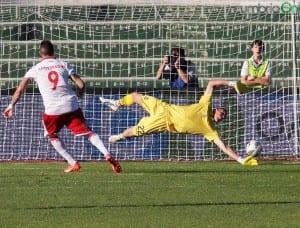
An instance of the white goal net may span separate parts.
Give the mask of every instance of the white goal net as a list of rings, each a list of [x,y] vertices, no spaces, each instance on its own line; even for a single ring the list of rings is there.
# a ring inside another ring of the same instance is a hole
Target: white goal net
[[[170,103],[183,105],[198,102],[209,79],[239,80],[243,62],[251,57],[250,44],[255,39],[263,40],[265,44],[264,56],[272,62],[272,85],[266,89],[252,91],[244,95],[238,95],[232,88],[220,88],[214,93],[214,106],[226,106],[229,112],[227,120],[218,127],[220,134],[224,140],[241,155],[245,155],[245,145],[251,138],[261,142],[263,149],[262,158],[293,158],[298,156],[299,102],[299,64],[300,16],[298,3],[281,1],[213,1],[191,1],[187,4],[181,4],[177,1],[78,1],[74,3],[67,1],[19,1],[7,0],[0,2],[0,84],[0,107],[2,112],[8,104],[14,91],[20,80],[29,69],[39,61],[38,48],[41,40],[50,39],[56,47],[56,56],[70,62],[85,81],[87,86],[86,95],[79,101],[90,127],[99,134],[111,152],[119,159],[178,159],[189,160],[212,159],[227,159],[225,155],[201,136],[164,133],[135,138],[117,144],[109,145],[107,140],[109,135],[118,133],[133,125],[146,114],[139,106],[125,108],[116,113],[112,113],[98,102],[98,96],[117,99],[130,92],[137,91],[160,98]],[[33,83],[16,106],[15,115],[11,120],[0,118],[0,160],[61,159],[45,138],[41,118],[44,109],[39,92]],[[186,53],[186,58],[194,63],[197,69],[199,88],[187,89],[170,89],[167,80],[157,80],[155,76],[163,56],[170,53],[170,49],[175,46],[182,47]],[[65,128],[60,134],[71,153],[79,160],[96,160],[104,158],[82,138],[76,138]]]

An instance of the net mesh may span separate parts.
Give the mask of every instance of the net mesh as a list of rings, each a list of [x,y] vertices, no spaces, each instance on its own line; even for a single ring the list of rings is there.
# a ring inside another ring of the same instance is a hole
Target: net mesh
[[[292,15],[296,17],[296,31],[300,29],[298,9],[293,13],[282,11],[282,4],[235,4],[223,2],[216,4],[205,3],[189,5],[143,4],[117,4],[97,5],[84,2],[75,5],[51,4],[15,4],[12,0],[0,4],[0,53],[1,110],[5,109],[19,81],[30,67],[39,62],[38,49],[41,40],[46,39],[52,40],[56,48],[56,56],[70,62],[87,83],[87,94],[80,102],[90,127],[98,133],[110,150],[122,159],[223,159],[227,157],[200,136],[190,135],[178,135],[165,133],[137,138],[111,145],[107,141],[107,137],[135,124],[146,113],[137,106],[126,108],[117,113],[112,113],[98,102],[98,95],[117,99],[129,92],[137,90],[175,104],[190,104],[198,102],[209,79],[223,79],[238,80],[243,62],[251,56],[250,45],[254,39],[262,39],[265,44],[264,56],[272,61],[272,86],[265,90],[258,90],[245,95],[238,95],[229,88],[218,89],[215,93],[214,106],[225,105],[230,113],[227,120],[218,128],[223,139],[244,156],[245,142],[253,138],[262,142],[265,157],[295,156],[297,144],[295,138],[295,115],[298,115],[298,99],[293,92],[296,87],[292,77],[296,62],[299,66],[299,59],[293,60],[293,36]],[[60,159],[44,136],[41,118],[43,107],[36,85],[32,85],[17,105],[14,118],[9,120],[0,119],[1,130],[0,137],[3,142],[0,153],[0,159]],[[156,80],[155,75],[163,56],[169,53],[172,46],[179,46],[185,49],[187,59],[196,64],[200,88],[176,91],[170,89],[167,80]],[[83,139],[74,137],[65,128],[60,134],[75,158],[85,160],[102,159],[98,152]],[[294,38],[299,42],[300,36],[297,31]],[[295,55],[300,57],[300,48]]]

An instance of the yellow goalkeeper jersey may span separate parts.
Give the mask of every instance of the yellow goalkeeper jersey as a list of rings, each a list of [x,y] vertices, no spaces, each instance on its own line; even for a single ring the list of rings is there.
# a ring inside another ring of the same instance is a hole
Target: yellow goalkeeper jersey
[[[212,94],[204,94],[199,101],[199,103],[190,105],[183,106],[179,106],[170,104],[165,107],[168,111],[166,112],[167,120],[167,127],[170,132],[184,133],[193,134],[200,134],[204,136],[208,141],[212,141],[219,137],[218,133],[215,127],[215,124],[212,118]]]

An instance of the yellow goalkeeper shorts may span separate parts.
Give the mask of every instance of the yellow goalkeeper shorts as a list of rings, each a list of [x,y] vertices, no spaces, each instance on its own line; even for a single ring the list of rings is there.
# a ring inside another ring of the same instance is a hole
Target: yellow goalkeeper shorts
[[[147,95],[142,97],[142,107],[151,115],[147,117],[143,117],[138,123],[138,124],[133,127],[133,134],[136,136],[140,136],[149,134],[162,132],[167,130],[166,113],[167,110],[164,107],[168,105],[168,104],[154,97],[148,96]]]

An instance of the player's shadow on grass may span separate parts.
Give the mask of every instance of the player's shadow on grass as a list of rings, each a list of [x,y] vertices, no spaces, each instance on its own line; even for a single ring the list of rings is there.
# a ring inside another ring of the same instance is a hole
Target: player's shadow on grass
[[[174,169],[150,169],[144,170],[146,169],[140,170],[126,170],[126,174],[124,171],[125,176],[127,174],[136,174],[140,173],[141,174],[145,173],[145,174],[149,173],[158,174],[184,174],[184,173],[188,174],[211,173],[209,174],[216,173],[266,173],[299,173],[299,170],[288,170],[284,169],[280,170],[276,169],[277,170],[271,170],[267,169],[267,170],[262,169],[258,169],[254,167],[250,167],[248,168],[243,168],[239,170],[226,170],[219,168],[221,169],[203,169],[199,168],[199,169],[186,170],[182,169],[178,170]]]
[[[169,204],[152,204],[138,205],[134,204],[106,205],[68,205],[39,207],[29,208],[24,208],[27,210],[45,210],[66,209],[77,209],[102,208],[135,208],[156,207],[189,207],[193,206],[195,207],[216,206],[225,206],[246,205],[281,205],[296,204],[300,204],[300,201],[259,201],[255,202],[218,202],[212,203],[214,202],[207,203],[209,202],[197,203],[191,203]]]

